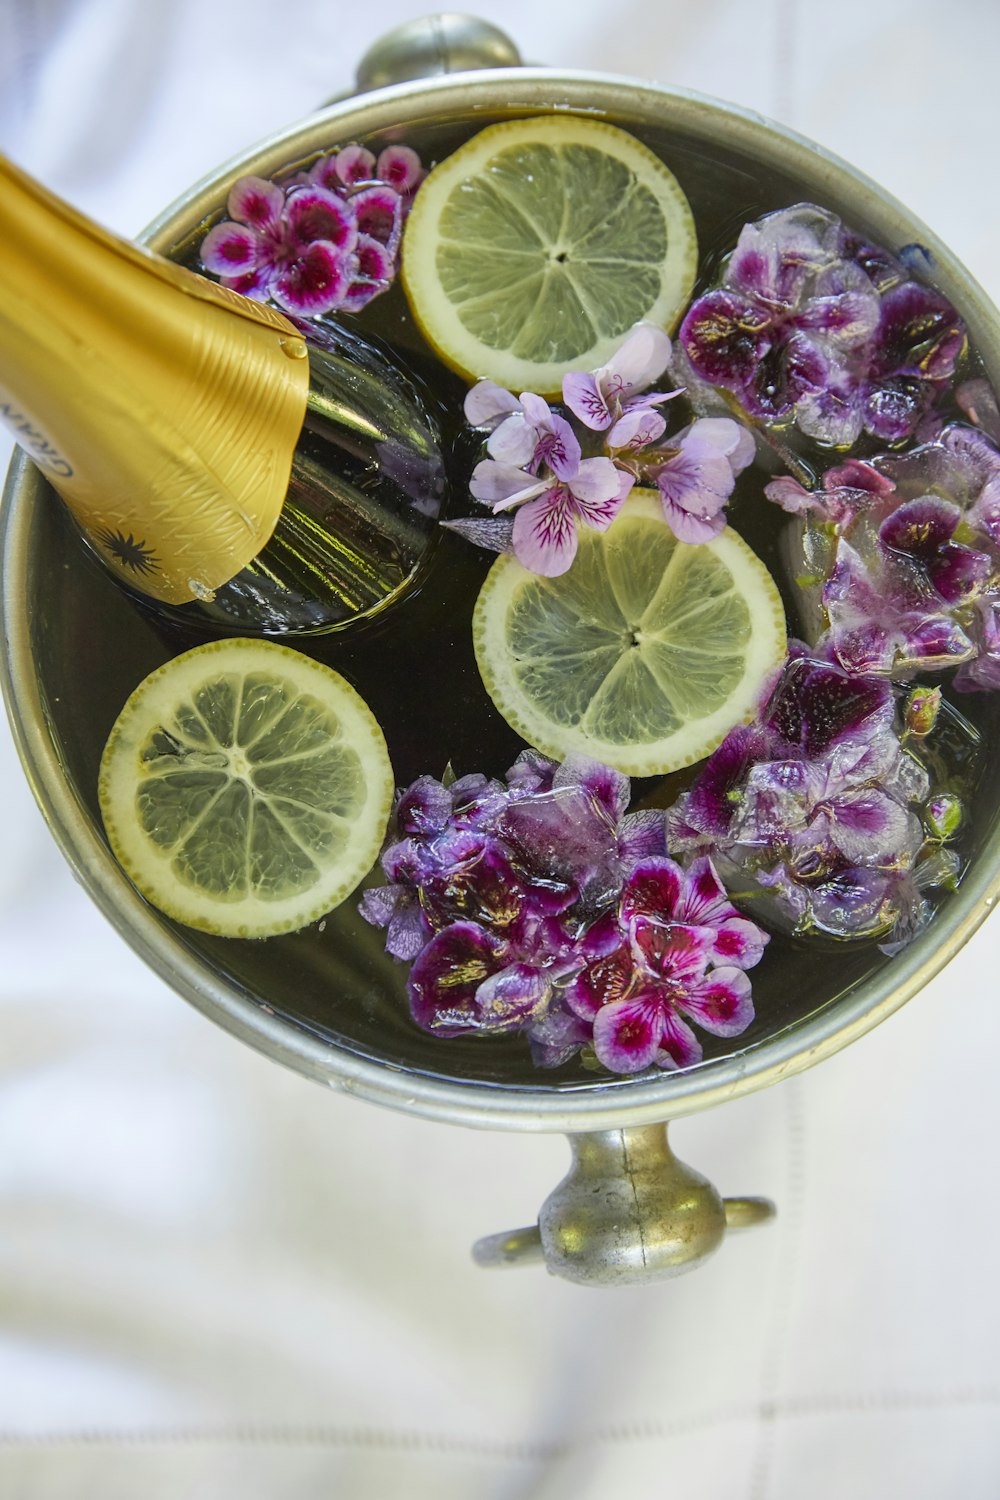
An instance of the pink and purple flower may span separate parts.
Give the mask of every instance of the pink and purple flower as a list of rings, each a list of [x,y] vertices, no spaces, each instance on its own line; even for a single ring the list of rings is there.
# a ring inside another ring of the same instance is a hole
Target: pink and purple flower
[[[744,427],[729,418],[699,419],[662,445],[667,423],[656,406],[682,393],[646,390],[669,358],[670,340],[662,330],[639,323],[605,367],[589,373],[571,372],[563,379],[563,403],[578,425],[530,391],[516,396],[490,381],[479,381],[466,397],[465,414],[470,425],[488,430],[487,457],[475,469],[469,485],[473,498],[492,507],[493,519],[467,518],[447,524],[476,544],[513,552],[526,568],[548,577],[567,572],[577,552],[579,524],[603,531],[610,526],[636,481],[658,487],[665,520],[681,541],[699,543],[711,540],[725,527],[725,508],[740,472],[753,461],[756,443]],[[591,433],[601,433],[604,452],[584,458],[581,439],[593,441]],[[501,518],[508,510],[516,512],[512,523]]]
[[[772,480],[764,492],[787,510],[806,519],[806,551],[817,556],[824,576],[820,595],[828,629],[820,644],[828,643],[840,664],[849,671],[907,678],[919,670],[961,669],[955,684],[961,689],[983,688],[1000,679],[993,616],[1000,589],[1000,452],[988,436],[960,423],[945,426],[936,438],[903,454],[884,454],[866,462],[851,460],[826,472],[818,488],[810,492],[790,476]]]
[[[271,300],[285,311],[301,317],[313,317],[336,310],[356,312],[390,285],[396,273],[403,222],[423,173],[418,156],[407,147],[387,147],[378,158],[355,144],[317,161],[310,170],[283,186],[252,175],[236,181],[227,200],[228,218],[210,230],[201,247],[202,266],[229,287],[259,301]]]
[[[525,567],[544,576],[557,576],[569,570],[578,548],[578,522],[602,532],[610,526],[636,480],[607,457],[583,458],[580,443],[568,421],[535,394],[525,392],[518,398],[487,381],[473,388],[466,401],[466,416],[475,426],[496,422],[486,445],[491,456],[476,465],[469,487],[474,498],[491,506],[495,515],[516,510],[510,541],[516,556]]]
[[[754,1018],[750,983],[745,971],[760,960],[768,936],[732,906],[708,858],[696,859],[687,873],[670,858],[653,858],[638,862],[628,874],[613,913],[605,920],[601,946],[607,948],[583,966],[562,992],[566,1003],[575,1015],[591,1024],[597,1060],[616,1073],[636,1073],[652,1065],[673,1069],[700,1062],[703,1050],[689,1022],[714,1035],[729,1037],[743,1033]]]
[[[949,388],[966,342],[962,321],[943,295],[913,278],[903,260],[857,239],[835,216],[811,204],[799,204],[745,225],[717,287],[696,299],[682,322],[674,374],[691,387],[706,386],[731,392],[752,420],[768,426],[794,423],[820,444],[847,448],[864,432],[893,445],[911,437]]]
[[[684,854],[711,854],[724,880],[768,894],[764,906],[776,906],[793,930],[854,938],[878,937],[891,946],[913,934],[930,914],[923,890],[954,878],[955,860],[937,847],[941,835],[925,821],[932,789],[926,764],[914,750],[911,724],[901,734],[892,685],[884,678],[848,672],[835,660],[792,642],[786,666],[764,700],[753,723],[734,728],[667,814],[667,835],[673,849]],[[918,720],[926,736],[932,731],[938,706]]]
[[[702,1055],[689,1022],[717,1035],[736,1036],[753,1018],[746,972],[761,956],[767,935],[733,908],[707,860],[699,859],[687,874],[667,856],[662,812],[628,813],[630,782],[620,773],[576,755],[560,765],[526,750],[501,782],[467,776],[449,786],[423,776],[402,794],[395,809],[393,835],[381,861],[391,884],[364,892],[361,915],[386,931],[386,951],[412,964],[407,982],[411,1013],[419,1026],[438,1035],[524,1033],[539,1064],[554,1067],[590,1043],[611,1072],[635,1072],[647,1066],[684,1067]]]

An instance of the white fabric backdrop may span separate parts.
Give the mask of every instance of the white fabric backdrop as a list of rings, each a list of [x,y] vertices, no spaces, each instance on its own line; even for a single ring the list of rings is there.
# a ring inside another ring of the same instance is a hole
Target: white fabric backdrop
[[[593,1293],[553,1281],[539,1270],[487,1274],[472,1267],[466,1246],[480,1234],[530,1220],[567,1161],[560,1139],[470,1134],[337,1098],[245,1050],[198,1016],[142,967],[75,886],[35,810],[5,729],[0,735],[5,818],[0,883],[0,1494],[26,1500],[404,1497],[408,1500],[586,1500],[634,1491],[703,1500],[831,1500],[835,1497],[994,1500],[1000,1488],[996,1195],[991,1191],[1000,1102],[993,1076],[1000,1032],[995,993],[1000,927],[989,922],[943,976],[873,1036],[797,1080],[674,1127],[676,1147],[725,1191],[770,1193],[782,1209],[776,1225],[732,1240],[695,1276],[651,1289]],[[1000,199],[995,195],[1000,8],[985,0],[843,0],[833,9],[798,0],[541,4],[509,0],[502,21],[529,58],[660,79],[735,100],[791,124],[861,166],[936,228],[992,293],[1000,297]],[[350,84],[355,61],[378,34],[423,8],[394,2],[348,10],[327,0],[0,0],[0,148],[104,222],[131,233],[208,168]]]

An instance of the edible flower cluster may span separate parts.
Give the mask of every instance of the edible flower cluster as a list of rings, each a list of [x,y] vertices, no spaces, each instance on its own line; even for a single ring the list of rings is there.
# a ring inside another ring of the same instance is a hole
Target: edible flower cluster
[[[636,482],[657,487],[665,521],[681,541],[696,543],[712,540],[725,526],[725,509],[739,473],[753,461],[755,446],[752,436],[731,418],[703,418],[679,430],[666,441],[667,421],[657,407],[681,394],[680,390],[650,391],[646,388],[662,373],[671,358],[671,340],[662,330],[641,323],[632,330],[606,365],[592,372],[569,372],[562,381],[564,415],[531,391],[516,396],[489,380],[478,381],[465,400],[465,415],[471,426],[487,430],[486,457],[476,466],[469,485],[473,498],[491,508],[493,519],[464,519],[447,524],[474,542],[500,551],[511,550],[526,568],[544,576],[557,576],[569,570],[577,551],[579,524],[602,532],[610,526]],[[584,458],[584,441],[593,452]]]
[[[692,1027],[726,1038],[742,1032],[754,1019],[748,970],[760,960],[768,935],[733,908],[709,858],[697,857],[686,871],[667,855],[662,811],[629,812],[629,778],[578,755],[558,764],[529,749],[520,755],[503,782],[472,774],[447,784],[423,775],[400,795],[382,865],[390,884],[365,891],[360,911],[369,922],[385,930],[387,952],[411,964],[407,988],[412,1015],[421,1027],[438,1035],[525,1033],[539,1065],[556,1066],[586,1047],[616,1074],[687,1066],[701,1059],[701,1045]]]
[[[228,218],[207,233],[200,250],[203,268],[220,278],[223,284],[255,300],[272,301],[291,314],[309,318],[337,310],[355,313],[391,284],[397,271],[403,224],[416,191],[425,174],[417,153],[405,146],[386,147],[377,157],[356,143],[320,158],[309,170],[283,185],[253,175],[236,181],[227,198]]]
[[[805,521],[804,547],[816,576],[822,578],[820,598],[828,629],[819,641],[848,672],[910,677],[916,672],[959,667],[953,683],[959,691],[1000,687],[1000,451],[989,436],[961,423],[950,423],[934,439],[903,454],[880,455],[869,462],[849,460],[826,471],[818,487],[810,492],[789,476],[774,479],[765,487],[768,497]]]
[[[723,271],[719,285],[695,300],[683,320],[673,372],[696,401],[712,387],[728,391],[752,421],[795,426],[821,444],[846,449],[865,434],[893,446],[914,436],[949,387],[965,343],[965,326],[947,299],[912,275],[907,259],[926,268],[926,253],[916,246],[897,257],[857,236],[832,214],[812,204],[798,204],[745,225]]]
[[[793,641],[785,667],[764,700],[753,723],[735,727],[666,815],[667,838],[681,857],[699,857],[710,851],[725,881],[782,916],[786,926],[798,932],[818,931],[840,937],[881,937],[888,952],[910,939],[928,919],[927,888],[954,882],[959,862],[943,845],[957,829],[962,813],[957,799],[939,790],[932,797],[930,777],[918,747],[934,728],[941,708],[940,688],[914,688],[900,718],[893,686],[884,678],[852,672]]]

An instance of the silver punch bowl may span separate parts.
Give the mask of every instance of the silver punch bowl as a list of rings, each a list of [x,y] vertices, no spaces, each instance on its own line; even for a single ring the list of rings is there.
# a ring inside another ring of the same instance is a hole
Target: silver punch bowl
[[[758,1017],[738,1039],[713,1040],[703,1062],[686,1070],[631,1078],[530,1070],[515,1039],[456,1046],[420,1032],[407,1016],[399,970],[382,953],[382,935],[363,924],[350,901],[326,928],[255,944],[216,939],[174,925],[140,899],[108,850],[97,806],[98,761],[104,740],[130,690],[165,658],[192,643],[136,608],[85,549],[55,496],[29,461],[18,455],[8,476],[2,519],[3,687],[25,770],[55,838],[87,891],[128,942],[175,990],[231,1034],[306,1076],[375,1103],[468,1127],[569,1134],[571,1171],[544,1204],[537,1225],[480,1241],[475,1256],[491,1266],[543,1258],[550,1270],[585,1284],[608,1284],[671,1275],[699,1262],[718,1245],[726,1228],[752,1224],[773,1211],[765,1199],[721,1199],[710,1183],[672,1156],[663,1122],[759,1089],[826,1058],[884,1020],[945,965],[988,914],[1000,889],[1000,783],[979,774],[961,850],[965,874],[915,941],[891,958],[871,944],[787,943],[753,973]],[[164,254],[186,254],[209,218],[221,212],[231,181],[247,172],[267,176],[349,141],[415,140],[438,158],[488,122],[556,109],[586,112],[656,141],[692,199],[696,214],[736,237],[732,202],[721,203],[712,162],[724,158],[730,182],[743,178],[775,208],[805,199],[821,203],[862,233],[891,248],[918,241],[933,254],[935,283],[962,314],[990,381],[1000,387],[1000,319],[994,306],[943,244],[874,183],[810,142],[749,112],[693,94],[603,74],[522,67],[510,42],[486,23],[445,16],[408,24],[373,48],[357,71],[361,90],[230,161],[171,205],[143,235],[145,242]],[[987,744],[997,737],[1000,695],[973,695],[962,704]]]

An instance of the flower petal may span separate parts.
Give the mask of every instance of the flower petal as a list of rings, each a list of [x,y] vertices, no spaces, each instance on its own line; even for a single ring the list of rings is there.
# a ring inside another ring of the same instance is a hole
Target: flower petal
[[[770,345],[771,314],[766,308],[740,293],[717,289],[695,300],[684,319],[680,332],[680,343],[697,375],[714,384],[738,391],[749,385]]]
[[[452,810],[452,797],[450,791],[439,781],[428,775],[422,775],[409,785],[400,796],[395,812],[396,827],[401,835],[427,837],[444,829]]]
[[[569,785],[579,786],[599,805],[615,825],[626,814],[631,794],[631,785],[629,776],[577,752],[571,752],[555,772],[553,780],[554,788]]]
[[[665,816],[659,809],[643,809],[626,815],[619,824],[619,854],[624,862],[631,864],[647,859],[666,856]]]
[[[758,963],[769,940],[769,934],[749,919],[734,917],[717,925],[717,935],[713,950],[713,957],[716,963],[742,969],[754,967]]]
[[[401,194],[409,195],[414,192],[425,175],[419,155],[415,150],[404,145],[393,145],[383,149],[378,157],[374,174],[381,181],[388,183]]]
[[[355,142],[340,149],[331,160],[337,182],[348,187],[352,187],[361,182],[371,181],[376,175],[374,154]],[[333,185],[321,175],[316,178],[324,187]]]
[[[579,544],[573,499],[563,487],[558,485],[548,489],[536,498],[532,498],[518,510],[515,518],[512,542],[515,554],[524,567],[543,576],[552,577],[565,573],[572,564]]]
[[[260,262],[262,249],[261,241],[253,229],[230,221],[224,221],[213,228],[206,236],[200,248],[200,258],[205,269],[214,275],[231,276],[255,270]]]
[[[352,252],[358,239],[358,226],[352,205],[333,192],[317,187],[299,187],[290,192],[286,209],[286,221],[295,246],[305,248],[316,242],[325,242],[343,254]]]
[[[612,427],[607,436],[607,444],[609,448],[639,450],[659,440],[666,431],[666,421],[659,413],[650,408],[637,407],[626,411]]]
[[[437,932],[413,963],[408,980],[408,992],[411,1012],[419,1027],[443,1036],[455,1036],[479,1029],[480,1021],[476,992],[480,984],[503,967],[500,957],[502,945],[481,927],[471,922],[458,922]]]
[[[623,485],[623,479],[633,477],[622,473],[609,458],[592,458],[581,461],[577,474],[568,483],[568,488],[584,521],[595,530],[606,530],[618,513],[631,484]]]
[[[675,916],[679,921],[716,926],[719,920],[737,915],[709,857],[702,857],[695,860],[684,877],[675,907]]]
[[[476,990],[477,1029],[489,1033],[500,1033],[521,1029],[536,1015],[544,1009],[551,992],[551,979],[543,970],[524,963],[514,963],[485,979]]]
[[[359,231],[395,249],[398,242],[403,216],[403,201],[398,193],[388,185],[377,184],[353,194],[349,202]]]
[[[935,496],[926,495],[899,505],[882,523],[879,529],[879,538],[883,545],[893,550],[924,561],[933,557],[952,537],[961,518],[959,506]]]
[[[691,1066],[701,1061],[703,1053],[701,1043],[673,1007],[665,1006],[663,1010],[661,1044],[655,1059],[656,1064],[663,1069],[670,1070]]]
[[[740,967],[716,968],[700,982],[686,986],[682,1000],[678,1000],[678,1007],[704,1030],[714,1035],[729,1037],[742,1034],[754,1019],[750,980]]]
[[[285,203],[285,193],[279,186],[260,177],[251,175],[240,178],[231,189],[227,199],[227,209],[231,217],[252,228],[259,230],[278,225]]]
[[[523,469],[488,459],[480,462],[474,470],[470,482],[470,491],[474,498],[484,503],[507,508],[520,504],[544,492],[549,486],[549,481],[537,481]]]
[[[704,520],[714,517],[725,505],[734,488],[734,475],[728,459],[713,442],[704,440],[697,435],[697,425],[683,438],[676,454],[656,470],[656,482],[661,494],[675,506]]]
[[[620,944],[609,953],[588,964],[564,989],[562,997],[576,1015],[588,1020],[593,1019],[602,1009],[621,1001],[628,991],[634,976],[634,966],[628,944]]]
[[[734,476],[750,465],[756,457],[756,444],[752,433],[741,423],[729,418],[704,417],[696,420],[689,430],[691,435],[718,448],[728,459]]]
[[[538,441],[538,435],[535,427],[523,412],[517,411],[508,416],[497,425],[487,441],[487,450],[491,457],[501,464],[523,468],[533,462]]]
[[[562,389],[563,401],[580,421],[593,430],[604,430],[612,424],[613,414],[600,389],[593,374],[578,372],[571,372],[564,376]]]
[[[712,927],[661,921],[652,917],[636,916],[628,924],[629,936],[633,957],[639,967],[655,981],[675,985],[702,975],[710,959],[716,935]]]
[[[689,512],[663,495],[662,506],[665,521],[679,541],[691,545],[698,545],[709,542],[725,528],[725,514],[720,511],[717,515],[705,517]]]
[[[638,916],[654,916],[664,923],[674,919],[678,912],[687,883],[681,867],[670,858],[650,858],[637,863],[627,876],[622,892],[620,909],[622,920],[625,925]]]
[[[671,341],[665,330],[647,322],[638,322],[629,332],[620,346],[597,374],[601,387],[624,400],[634,393],[643,390],[667,368],[671,353]]]
[[[467,392],[464,403],[465,420],[472,426],[493,428],[513,412],[518,412],[522,409],[517,397],[491,380],[481,380]]]
[[[400,899],[388,923],[385,946],[388,953],[401,962],[411,962],[417,957],[432,935],[432,931],[415,896],[405,892],[407,899]]]
[[[357,260],[357,276],[371,282],[387,285],[392,279],[395,273],[395,260],[385,245],[365,234],[359,234],[354,249]]]
[[[549,410],[546,403],[531,393],[525,392],[521,398],[528,419],[534,422],[537,437],[534,461],[546,464],[560,480],[568,481],[575,478],[580,469],[581,449],[580,444],[572,428],[565,418]]]
[[[623,1074],[639,1073],[651,1065],[660,1049],[663,1036],[663,1007],[658,998],[623,1000],[605,1005],[594,1018],[594,1046],[598,1059],[611,1071]]]

